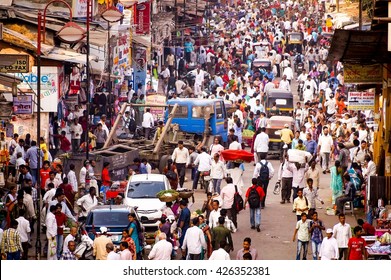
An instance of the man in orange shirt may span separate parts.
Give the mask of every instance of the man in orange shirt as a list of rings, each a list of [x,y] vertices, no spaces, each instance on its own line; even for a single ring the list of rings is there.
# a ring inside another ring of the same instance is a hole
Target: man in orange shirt
[[[103,165],[103,167],[101,177],[102,183],[101,192],[103,192],[103,200],[105,204],[106,202],[106,193],[109,189],[112,183],[109,172],[108,167],[110,163],[109,162],[105,162]]]
[[[345,97],[341,96],[339,96],[336,102],[336,106],[338,107],[338,114],[341,115],[342,115],[343,111],[346,107],[346,105],[344,101],[345,101]]]

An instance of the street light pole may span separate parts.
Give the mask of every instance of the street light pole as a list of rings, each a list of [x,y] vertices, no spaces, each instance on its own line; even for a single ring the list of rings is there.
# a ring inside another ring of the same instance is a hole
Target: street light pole
[[[86,78],[87,82],[86,87],[87,94],[86,92],[87,102],[86,110],[87,112],[87,130],[85,134],[86,159],[88,160],[89,158],[89,143],[90,113],[90,104],[91,100],[90,91],[90,66],[89,62],[90,52],[90,22],[91,18],[90,17],[90,12],[92,18],[92,10],[91,12],[92,4],[91,0],[87,0],[87,8],[86,27],[86,43],[87,47],[86,52]]]
[[[40,11],[38,13],[38,20],[37,43],[37,54],[36,52],[37,60],[37,144],[40,139],[40,134],[41,118],[40,114],[41,108],[41,47],[42,15]],[[36,249],[36,259],[40,261],[42,251],[42,247],[40,235],[41,231],[41,219],[40,221],[42,200],[41,195],[41,189],[40,168],[37,168],[38,173],[36,177],[37,189],[38,202],[37,213],[37,230],[36,245],[35,243]],[[37,146],[37,158],[38,166],[40,167],[41,157],[41,151],[39,143]]]

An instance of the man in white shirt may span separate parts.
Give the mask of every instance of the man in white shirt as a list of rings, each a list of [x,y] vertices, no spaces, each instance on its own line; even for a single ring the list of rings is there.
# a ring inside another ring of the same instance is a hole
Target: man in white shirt
[[[153,245],[152,249],[147,257],[152,260],[171,260],[171,256],[173,247],[171,243],[166,240],[167,236],[164,232],[161,232],[158,237],[159,241]]]
[[[28,244],[29,239],[29,235],[31,231],[30,225],[29,221],[24,218],[25,213],[25,209],[20,209],[19,212],[19,217],[15,220],[18,221],[18,225],[17,230],[19,233],[22,246],[23,249],[22,260],[26,260],[28,259],[28,255],[29,243]]]
[[[68,243],[71,241],[75,241],[75,238],[77,234],[77,228],[75,227],[71,227],[70,230],[70,232],[64,240],[63,246],[63,250],[62,250],[63,252],[67,250],[68,250]]]
[[[78,189],[78,185],[76,175],[74,169],[75,169],[75,165],[74,164],[70,164],[70,170],[67,175],[68,181],[70,185],[71,185],[74,192],[77,193]]]
[[[364,160],[363,172],[362,174],[365,180],[366,178],[366,180],[371,176],[375,176],[376,174],[376,165],[372,160],[370,155],[365,155]]]
[[[261,133],[256,136],[254,144],[254,150],[257,154],[257,156],[258,160],[259,160],[264,157],[266,157],[269,149],[269,136],[264,132],[266,132],[266,128],[264,127],[261,128]]]
[[[317,85],[315,81],[314,81],[310,75],[309,76],[308,74],[307,79],[304,83],[304,89],[307,89],[307,86],[311,86],[310,87],[309,89],[313,92],[311,93],[315,93],[317,90]]]
[[[285,75],[283,75],[282,79],[279,84],[279,89],[281,89],[286,90],[290,92],[291,90],[289,81],[287,80],[287,76]]]
[[[78,119],[76,117],[73,121],[73,122],[70,127],[71,138],[72,148],[72,152],[76,153],[77,152],[80,150],[80,146],[81,136],[83,132],[83,130],[82,126],[78,123]]]
[[[336,112],[336,102],[333,94],[330,94],[329,97],[324,104],[324,105],[327,109],[326,112],[328,117],[329,117],[333,116]]]
[[[81,208],[82,212],[80,214],[81,216],[86,217],[87,217],[88,214],[94,206],[98,205],[98,201],[96,195],[96,191],[95,187],[90,187],[89,191],[90,192],[77,200],[77,205]]]
[[[201,65],[198,65],[197,69],[195,72],[195,80],[194,89],[194,93],[196,97],[200,97],[202,94],[204,79],[204,72],[201,68]]]
[[[326,230],[326,236],[323,240],[320,248],[319,255],[319,259],[322,260],[338,260],[339,258],[339,253],[337,240],[332,236],[334,231],[330,228]]]
[[[343,256],[344,260],[348,260],[348,254],[347,256],[348,248],[348,242],[352,235],[351,229],[350,225],[345,222],[345,215],[341,213],[338,217],[340,222],[333,227],[333,237],[337,240],[339,252],[339,260],[343,259],[342,258]]]
[[[115,252],[114,251],[114,247],[113,243],[108,243],[105,245],[107,254],[106,260],[121,260],[121,258],[120,254],[119,254]]]
[[[214,250],[208,260],[230,260],[230,256],[229,255],[224,248],[227,246],[227,242],[225,240],[221,240],[219,246],[221,247],[217,250]]]
[[[176,166],[179,177],[179,184],[182,189],[184,187],[183,186],[185,178],[186,168],[190,163],[190,157],[188,149],[183,145],[183,141],[181,140],[179,141],[178,142],[178,147],[174,149],[172,156],[172,159]]]
[[[236,228],[238,227],[237,222],[237,213],[235,208],[233,208],[234,196],[237,191],[240,195],[242,195],[242,191],[240,187],[236,186],[233,184],[233,180],[230,176],[226,178],[227,185],[223,188],[222,189],[220,195],[223,201],[222,208],[227,210],[227,214],[228,218],[232,221]]]
[[[286,76],[288,81],[289,81],[290,84],[294,76],[293,71],[291,67],[290,63],[289,63],[286,68],[285,68],[283,72],[283,76]],[[283,63],[285,61],[284,59]]]
[[[297,221],[292,241],[294,242],[296,238],[296,233],[298,237],[298,242],[296,254],[296,260],[300,260],[300,256],[302,251],[303,251],[303,255],[302,260],[306,260],[307,253],[308,249],[308,245],[310,240],[309,226],[309,222],[307,219],[307,214],[302,212],[301,216],[301,220]]]
[[[200,177],[201,173],[205,172],[209,172],[211,169],[212,160],[210,155],[205,151],[207,151],[206,147],[202,147],[201,149],[201,153],[198,156],[194,163],[195,166],[199,165],[193,181],[193,190],[197,189],[198,181]]]
[[[150,135],[151,128],[154,126],[154,120],[153,116],[150,112],[150,108],[146,108],[146,112],[143,115],[142,128],[143,126],[144,131],[144,135],[145,139],[149,139]]]
[[[209,219],[209,226],[211,229],[217,226],[218,224],[218,218],[221,216],[220,211],[220,202],[218,199],[214,199],[212,202],[212,211],[210,212]],[[221,199],[220,195],[219,198]],[[222,206],[222,203],[221,204]]]
[[[332,154],[334,145],[333,144],[333,140],[330,134],[329,135],[329,130],[327,126],[323,126],[323,134],[321,134],[318,140],[318,144],[317,151],[319,157],[319,154],[322,158],[322,164],[323,174],[326,174],[326,172],[330,172],[329,168],[330,156]]]
[[[120,243],[120,251],[119,256],[120,254],[120,260],[132,260],[132,255],[129,249],[129,245],[128,242],[124,241]]]
[[[46,216],[46,222],[45,220],[46,228],[46,235],[48,242],[47,260],[57,260],[56,244],[57,228],[57,224],[56,219],[54,214],[56,210],[56,205],[51,205],[48,213]]]
[[[187,256],[190,260],[200,260],[201,258],[201,250],[202,248],[205,252],[207,249],[207,245],[205,240],[205,236],[203,232],[198,226],[199,222],[199,218],[197,217],[193,219],[193,226],[186,231],[186,235],[185,235],[182,247],[182,254]]]

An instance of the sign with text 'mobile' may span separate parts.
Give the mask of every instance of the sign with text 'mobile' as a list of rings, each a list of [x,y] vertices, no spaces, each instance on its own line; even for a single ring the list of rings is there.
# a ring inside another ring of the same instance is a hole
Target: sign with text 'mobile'
[[[150,32],[150,3],[148,2],[138,4],[134,5],[134,18],[135,30],[135,34],[141,35],[142,34],[149,34]]]
[[[382,78],[382,65],[378,64],[368,65],[346,64],[344,66],[344,82],[354,84],[382,84],[383,79]]]
[[[41,68],[41,90],[40,94],[41,102],[41,112],[57,112],[58,99],[59,83],[59,67],[45,66]],[[25,74],[18,74],[16,76],[24,80],[18,85],[19,89],[26,92],[37,92],[37,83],[38,79],[37,74],[37,67],[33,66],[32,68],[32,72]],[[37,110],[36,105],[34,105],[34,112],[38,111]]]
[[[32,99],[32,95],[21,95],[23,96],[18,96],[13,98],[13,110],[15,114],[32,114],[33,112]]]
[[[375,106],[375,92],[349,92],[348,95],[348,110],[356,110],[354,111],[363,110],[374,110]]]

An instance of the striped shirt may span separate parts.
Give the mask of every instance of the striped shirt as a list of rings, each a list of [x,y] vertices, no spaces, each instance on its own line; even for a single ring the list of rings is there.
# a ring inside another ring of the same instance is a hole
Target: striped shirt
[[[19,232],[15,229],[11,228],[4,231],[1,243],[1,252],[6,253],[14,253],[18,251],[22,252],[23,251]]]

